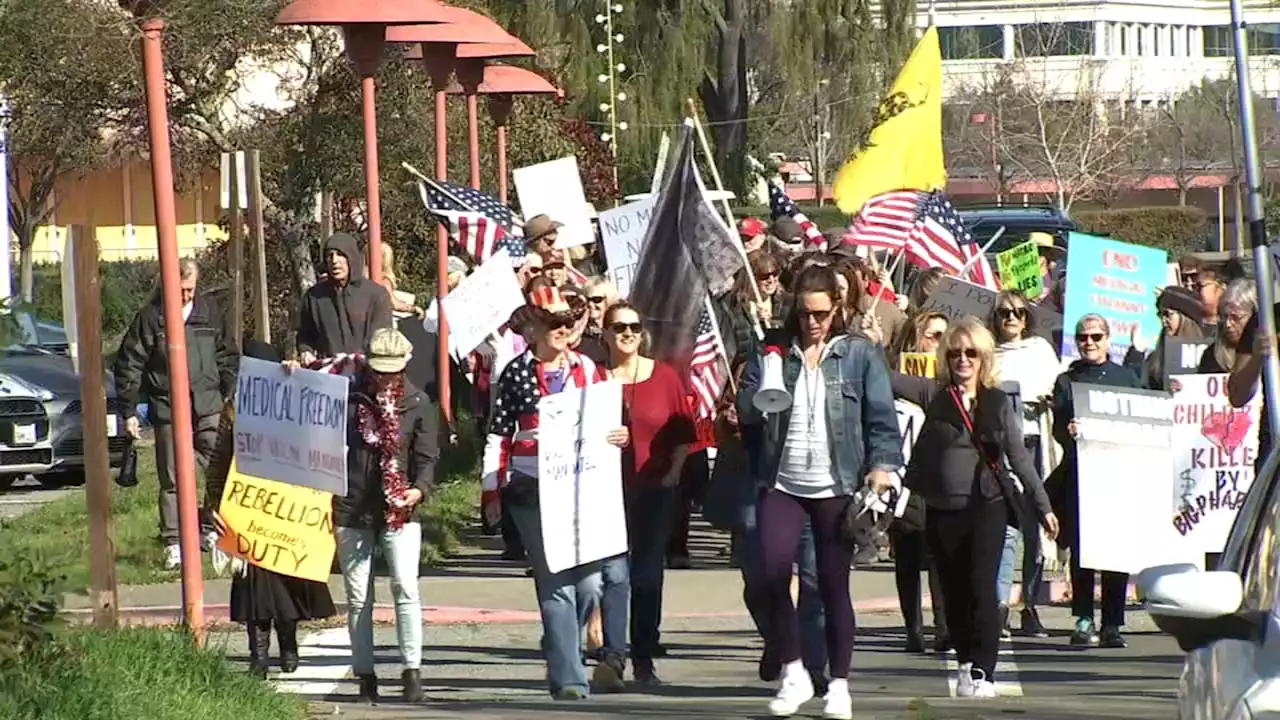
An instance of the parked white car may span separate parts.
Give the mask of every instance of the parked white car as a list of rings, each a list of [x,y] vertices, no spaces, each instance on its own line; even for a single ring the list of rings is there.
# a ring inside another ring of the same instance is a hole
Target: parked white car
[[[1187,654],[1179,689],[1179,717],[1183,720],[1280,720],[1280,471],[1280,454],[1262,469],[1239,512],[1217,570],[1205,572],[1192,565],[1167,565],[1145,569],[1136,579],[1140,597],[1146,600],[1148,612],[1163,631],[1173,636]]]
[[[40,389],[34,388],[15,376],[0,373],[0,491],[7,489],[14,481],[30,475],[41,475],[49,471],[54,465],[50,421],[44,406],[44,398]]]

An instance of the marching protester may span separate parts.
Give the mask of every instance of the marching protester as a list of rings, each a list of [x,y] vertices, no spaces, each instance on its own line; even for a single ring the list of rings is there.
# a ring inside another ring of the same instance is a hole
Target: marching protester
[[[527,247],[531,253],[539,256],[545,264],[555,247],[558,237],[558,230],[563,227],[563,223],[553,221],[547,214],[539,214],[527,220],[523,228],[523,236]]]
[[[943,269],[934,267],[918,272],[908,294],[908,305],[905,311],[909,316],[914,316],[920,312],[941,283],[946,274]]]
[[[245,625],[248,637],[251,672],[262,679],[267,676],[270,664],[271,630],[275,630],[279,646],[281,671],[289,675],[299,668],[298,622],[330,618],[337,613],[327,584],[288,576],[237,559],[233,561],[234,569],[230,592],[230,619]],[[217,442],[206,472],[208,498],[221,498],[235,453],[235,403],[228,402],[220,417]],[[243,356],[275,363],[283,362],[280,353],[272,346],[248,336],[243,341]],[[211,518],[220,537],[230,532],[220,515],[214,511]]]
[[[899,336],[899,347],[892,347],[887,354],[887,359],[891,368],[897,369],[901,353],[935,353],[939,344],[948,326],[948,319],[945,314],[938,312],[923,312],[910,317],[905,324]]]
[[[347,494],[334,499],[334,520],[338,561],[348,605],[348,629],[351,639],[353,672],[359,680],[361,700],[376,703],[379,699],[373,644],[374,581],[373,562],[375,547],[379,548],[390,573],[399,648],[403,665],[403,698],[408,702],[421,702],[422,610],[418,585],[422,535],[415,513],[432,488],[439,455],[439,408],[424,393],[409,384],[404,373],[413,346],[394,328],[381,328],[374,331],[365,358],[352,381],[348,410]]]
[[[392,310],[390,296],[386,289],[364,278],[364,256],[355,237],[345,233],[336,233],[325,241],[324,252],[328,275],[305,293],[300,311],[297,341],[300,363],[307,367],[317,360],[331,358],[339,355],[359,353],[367,349],[375,330],[392,327]]]
[[[196,292],[200,272],[194,259],[180,261],[180,278],[187,351],[193,437],[179,438],[174,436],[167,347],[160,289],[158,285],[149,302],[138,311],[120,343],[114,365],[115,390],[126,433],[135,440],[141,438],[141,425],[136,408],[145,399],[149,421],[154,430],[157,474],[160,488],[158,499],[159,534],[164,547],[164,569],[177,570],[182,564],[179,542],[178,507],[174,445],[191,443],[198,466],[207,468],[215,449],[224,399],[234,397],[239,363],[234,339],[228,338],[223,313],[213,299]],[[202,545],[209,550],[215,537],[212,524],[202,517]]]
[[[926,505],[926,536],[937,564],[946,601],[945,611],[958,663],[957,696],[985,698],[997,696],[995,670],[1002,627],[996,581],[1008,524],[1018,528],[1025,506],[1033,504],[1039,523],[1054,537],[1059,525],[1022,438],[1022,422],[1008,396],[995,386],[995,340],[980,320],[966,316],[949,327],[938,346],[937,379],[893,375],[894,391],[926,409],[926,419],[913,450],[907,474],[907,488],[922,495]],[[1013,476],[1004,469],[1007,461]]]
[[[544,553],[538,502],[538,399],[567,389],[582,388],[607,380],[606,368],[570,349],[571,330],[576,321],[570,308],[555,287],[539,287],[531,293],[527,330],[531,347],[505,367],[495,389],[496,400],[483,459],[485,484],[503,487],[502,502],[507,505],[529,556],[543,625],[543,653],[547,666],[547,680],[552,696],[560,700],[578,700],[589,696],[589,687],[581,656],[581,635],[600,600],[601,586],[600,563],[594,562],[554,573],[549,570]],[[629,431],[624,427],[608,430],[607,440],[622,448],[629,444]]]
[[[751,417],[766,424],[760,480],[762,492],[756,514],[769,619],[767,645],[783,666],[781,686],[768,708],[776,716],[791,716],[814,695],[814,683],[802,664],[798,622],[790,591],[793,564],[806,518],[813,526],[819,583],[824,602],[830,682],[825,697],[825,718],[852,718],[852,702],[847,682],[853,649],[854,619],[848,584],[853,551],[841,533],[849,496],[865,483],[878,492],[892,486],[891,474],[901,466],[901,440],[886,370],[873,346],[865,340],[847,335],[838,303],[839,291],[835,272],[828,267],[812,267],[800,274],[794,286],[794,304],[780,336],[784,343],[784,384],[793,397],[792,409],[760,420],[752,401],[761,381],[760,356],[752,356],[739,395],[738,417]]]
[[[1165,347],[1168,339],[1185,340],[1200,340],[1205,336],[1202,327],[1204,308],[1200,298],[1196,294],[1181,287],[1170,285],[1162,291],[1157,301],[1157,307],[1161,323],[1161,331],[1153,349],[1145,358],[1137,343],[1140,338],[1130,337],[1131,344],[1123,363],[1138,375],[1142,387],[1155,390],[1166,390],[1168,374],[1177,372],[1177,368],[1166,368]]]
[[[1257,310],[1257,295],[1255,282],[1251,279],[1241,278],[1231,282],[1223,293],[1220,303],[1223,310],[1220,314],[1220,327],[1215,340],[1205,351],[1197,368],[1197,373],[1229,373],[1235,365],[1236,354],[1241,345],[1242,338],[1246,325]]]
[[[1128,574],[1110,571],[1101,571],[1102,628],[1099,634],[1094,618],[1095,570],[1080,567],[1079,551],[1078,462],[1076,439],[1078,428],[1075,418],[1075,400],[1071,384],[1080,383],[1138,389],[1142,385],[1134,372],[1109,360],[1110,326],[1106,319],[1096,314],[1087,314],[1078,321],[1075,328],[1075,341],[1080,357],[1056,381],[1053,396],[1053,433],[1064,452],[1063,459],[1049,480],[1048,490],[1063,521],[1058,543],[1071,549],[1072,614],[1076,619],[1071,641],[1073,645],[1100,645],[1109,648],[1124,648],[1126,644],[1121,634],[1124,623],[1128,581]]]
[[[1260,306],[1253,313],[1241,333],[1227,385],[1229,401],[1234,408],[1241,408],[1247,405],[1259,391],[1264,363],[1276,347],[1276,338],[1267,336],[1261,329],[1259,314],[1263,310]],[[1255,463],[1255,471],[1259,473],[1270,451],[1273,440],[1269,422],[1258,422],[1258,450]],[[1268,418],[1269,404],[1274,401],[1263,388],[1260,418]],[[1280,318],[1280,302],[1272,308],[1273,315]]]
[[[1194,289],[1201,301],[1203,310],[1203,317],[1201,322],[1205,336],[1212,337],[1216,333],[1220,312],[1220,302],[1228,280],[1220,268],[1207,265],[1203,265],[1196,274],[1195,285]]]
[[[619,300],[619,294],[615,285],[609,280],[597,277],[590,280],[584,288],[584,293],[588,303],[588,323],[586,333],[590,335],[599,336],[604,331],[604,315],[606,310]]]
[[[1039,473],[1045,466],[1041,445],[1042,440],[1041,419],[1047,412],[1058,373],[1059,363],[1058,355],[1048,341],[1034,333],[1034,309],[1021,292],[1005,290],[996,295],[990,320],[990,328],[997,341],[994,353],[994,375],[996,382],[1002,385],[1016,384],[1022,410],[1021,425],[1025,447]],[[1008,614],[1017,542],[1022,542],[1022,603],[1020,633],[1030,637],[1048,637],[1037,610],[1037,602],[1043,578],[1044,562],[1041,552],[1040,526],[1033,506],[1023,507],[1020,527],[1008,527],[998,578],[998,598],[1001,606],[1002,634],[1007,634]]]

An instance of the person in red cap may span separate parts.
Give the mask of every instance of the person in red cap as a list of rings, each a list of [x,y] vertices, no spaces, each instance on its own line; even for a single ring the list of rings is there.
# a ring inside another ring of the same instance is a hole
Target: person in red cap
[[[768,237],[768,227],[766,223],[758,218],[748,217],[740,221],[738,227],[739,234],[745,249],[748,253],[758,250],[764,246]]]

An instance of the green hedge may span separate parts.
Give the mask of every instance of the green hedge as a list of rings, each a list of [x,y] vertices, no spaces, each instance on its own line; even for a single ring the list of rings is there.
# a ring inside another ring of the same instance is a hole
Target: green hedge
[[[1084,211],[1072,213],[1072,219],[1080,229],[1085,232],[1107,235],[1121,241],[1165,249],[1174,257],[1198,249],[1209,228],[1207,212],[1197,207],[1185,207],[1167,206],[1112,210]]]

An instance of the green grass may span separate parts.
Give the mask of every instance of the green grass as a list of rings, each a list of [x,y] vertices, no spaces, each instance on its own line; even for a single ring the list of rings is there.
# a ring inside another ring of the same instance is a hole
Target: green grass
[[[89,544],[87,511],[83,493],[75,492],[12,520],[0,520],[0,560],[27,557],[38,566],[64,578],[63,590],[82,593],[89,584]],[[112,487],[112,519],[116,550],[117,582],[121,585],[178,582],[181,574],[162,570],[163,550],[158,538],[158,485],[152,448],[140,448],[138,468],[139,484],[132,488]],[[424,511],[424,561],[433,565],[458,546],[461,531],[476,519],[479,495],[476,437],[465,433],[456,448],[446,448],[437,479],[439,486],[429,498]],[[206,554],[204,566],[205,577],[215,577]]]
[[[144,718],[148,720],[300,720],[306,717],[306,703],[295,696],[276,692],[271,686],[235,669],[217,650],[196,648],[188,634],[169,628],[132,628],[108,632],[82,628],[61,634],[58,641],[25,656],[20,666],[0,674],[0,716],[8,720],[115,720],[122,718]]]

